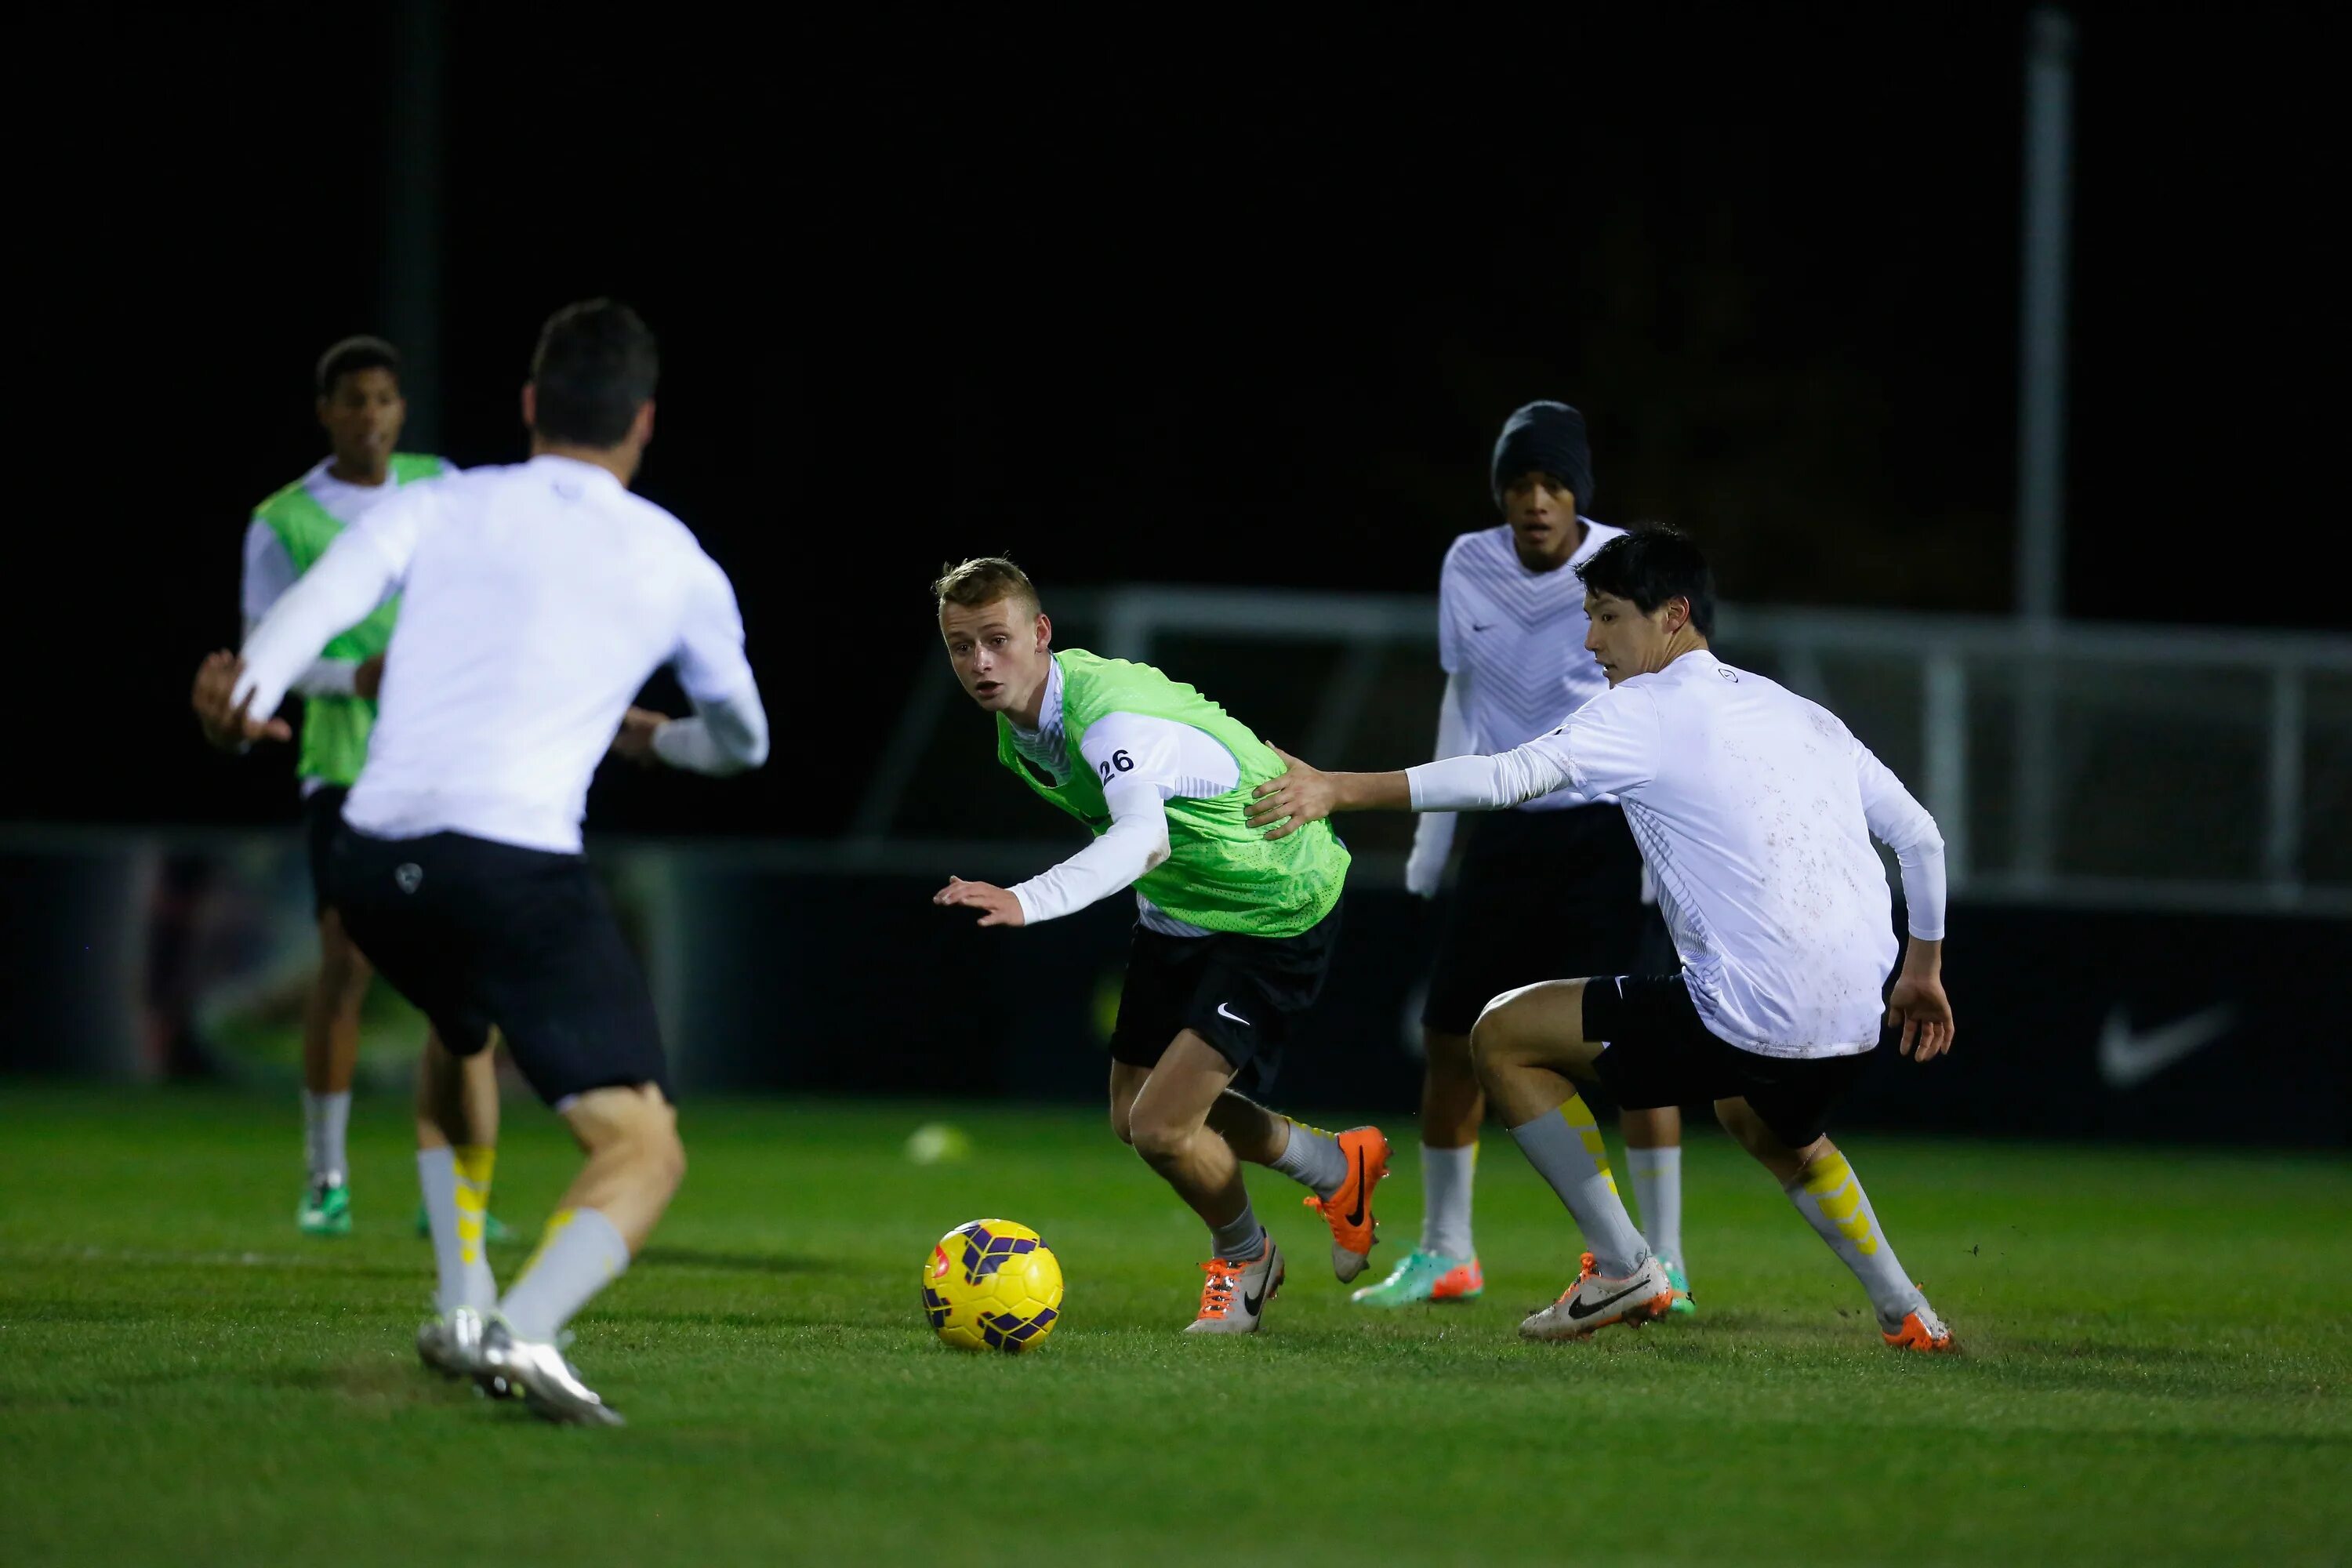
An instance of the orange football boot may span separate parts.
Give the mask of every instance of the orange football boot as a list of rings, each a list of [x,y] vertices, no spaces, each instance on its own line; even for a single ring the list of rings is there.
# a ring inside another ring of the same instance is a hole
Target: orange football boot
[[[1321,1213],[1332,1234],[1331,1257],[1335,1276],[1344,1284],[1362,1274],[1378,1237],[1371,1196],[1378,1184],[1389,1173],[1390,1143],[1379,1128],[1365,1126],[1339,1133],[1337,1140],[1349,1163],[1348,1177],[1328,1199],[1308,1196],[1304,1205]]]

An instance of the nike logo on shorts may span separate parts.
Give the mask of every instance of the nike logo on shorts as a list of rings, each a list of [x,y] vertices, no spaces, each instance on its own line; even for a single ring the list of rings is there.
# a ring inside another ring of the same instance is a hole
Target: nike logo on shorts
[[[1216,1008],[1217,1014],[1245,1027],[1253,1026],[1250,1021],[1231,1010],[1228,1005],[1221,1002]]]

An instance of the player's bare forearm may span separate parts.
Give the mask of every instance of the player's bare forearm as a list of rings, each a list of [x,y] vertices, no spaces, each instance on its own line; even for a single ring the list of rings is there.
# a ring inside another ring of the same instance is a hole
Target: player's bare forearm
[[[1906,977],[1930,979],[1940,977],[1943,942],[1941,939],[1930,941],[1916,937],[1908,937],[1903,961],[1902,973]]]

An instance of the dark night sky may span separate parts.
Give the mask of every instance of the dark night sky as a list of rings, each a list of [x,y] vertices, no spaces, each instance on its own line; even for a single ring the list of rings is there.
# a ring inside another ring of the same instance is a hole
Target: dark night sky
[[[2005,611],[2014,475],[2021,9],[1983,6],[1833,25],[1655,8],[1601,27],[1525,20],[1449,36],[1070,40],[679,30],[540,32],[547,9],[447,20],[443,449],[467,465],[520,455],[514,397],[539,321],[572,297],[612,291],[634,300],[665,337],[661,429],[641,488],[684,516],[737,579],[771,704],[784,710],[870,666],[893,703],[929,637],[922,585],[944,557],[1009,547],[1050,585],[1140,578],[1429,591],[1446,539],[1491,521],[1484,464],[1500,417],[1530,396],[1565,396],[1592,420],[1600,518],[1675,520],[1710,545],[1732,599]],[[306,376],[325,342],[380,323],[387,16],[340,8],[243,24],[127,13],[41,49],[59,107],[19,149],[38,226],[34,500],[58,563],[21,630],[100,626],[75,766],[15,771],[0,816],[265,821],[287,815],[283,793],[201,752],[184,703],[195,658],[234,637],[237,544],[249,506],[318,456]],[[2307,540],[2324,447],[2310,351],[2321,341],[2322,72],[2313,18],[2235,13],[2226,28],[2096,8],[2084,15],[2079,71],[2068,610],[2087,617],[2342,626],[2341,595],[2305,594],[2292,574],[2200,569],[2196,559],[2251,523]],[[731,797],[713,826],[772,825],[793,786],[779,776]]]

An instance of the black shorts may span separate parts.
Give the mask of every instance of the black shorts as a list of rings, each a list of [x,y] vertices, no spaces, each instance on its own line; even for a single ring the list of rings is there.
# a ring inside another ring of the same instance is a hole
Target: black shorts
[[[1308,931],[1281,939],[1218,932],[1202,937],[1176,937],[1136,926],[1110,1050],[1114,1060],[1138,1067],[1154,1067],[1179,1033],[1188,1028],[1200,1035],[1235,1068],[1237,1088],[1262,1090],[1271,1083],[1294,1026],[1318,998],[1327,978],[1341,927],[1340,908],[1337,906]]]
[[[551,1105],[594,1089],[656,1083],[667,1094],[667,1066],[649,989],[583,857],[523,848],[447,832],[407,839],[376,839],[347,826],[335,837],[330,881],[333,900],[358,948],[401,994],[427,1016],[449,1050],[465,1057],[484,1048],[492,1025],[504,1035],[513,1061],[539,1095]]]
[[[1866,1069],[1869,1053],[1823,1058],[1779,1058],[1732,1047],[1707,1030],[1696,1013],[1683,975],[1596,978],[1583,989],[1583,1037],[1606,1043],[1595,1064],[1601,1084],[1624,1110],[1645,1110],[1734,1098],[1744,1098],[1780,1142],[1801,1150],[1824,1134],[1828,1112]]]
[[[1647,975],[1671,975],[1680,972],[1681,961],[1660,906],[1654,902],[1643,904],[1639,921],[1639,931],[1633,959],[1626,973]]]
[[[1547,980],[1617,974],[1633,967],[1641,919],[1639,852],[1619,807],[1602,805],[1539,812],[1508,811],[1483,816],[1471,827],[1456,887],[1451,895],[1422,1019],[1425,1029],[1466,1037],[1487,1003],[1505,991]]]
[[[350,792],[348,786],[325,784],[303,797],[301,807],[310,872],[314,899],[314,915],[322,916],[334,902],[329,895],[329,875],[333,841],[341,826],[341,807]]]

